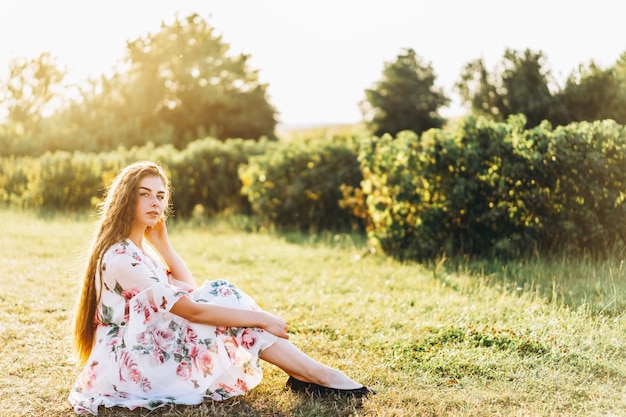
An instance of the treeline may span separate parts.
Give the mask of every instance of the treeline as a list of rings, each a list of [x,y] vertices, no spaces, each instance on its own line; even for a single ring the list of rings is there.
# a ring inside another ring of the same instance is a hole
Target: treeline
[[[361,137],[344,135],[292,142],[200,139],[179,150],[170,145],[137,147],[104,153],[55,152],[36,157],[5,157],[0,160],[0,202],[5,206],[53,211],[93,210],[106,186],[120,168],[141,158],[162,162],[173,180],[175,215],[185,218],[196,212],[212,214],[225,211],[257,215],[268,227],[320,231],[365,231],[387,253],[398,258],[422,260],[447,255],[522,257],[537,253],[573,253],[610,254],[626,240],[626,127],[613,121],[582,122],[554,128],[547,122],[527,130],[525,116],[515,116],[502,123],[472,116],[446,129],[432,129],[419,135],[409,131],[391,135]]]
[[[180,150],[196,139],[208,136],[218,139],[239,138],[256,140],[275,139],[278,114],[267,93],[268,85],[259,82],[258,71],[248,66],[249,56],[229,54],[229,46],[208,22],[196,13],[161,26],[159,31],[128,42],[124,59],[114,72],[80,85],[65,84],[66,72],[49,52],[32,59],[20,58],[10,62],[8,79],[0,82],[0,155],[40,155],[46,151],[58,150],[92,152],[107,152],[120,147],[142,146],[150,141],[158,146],[168,144]],[[481,59],[470,62],[464,67],[454,88],[475,115],[482,115],[494,121],[506,121],[510,115],[525,114],[527,122],[525,127],[532,128],[547,120],[554,126],[565,126],[572,122],[611,119],[626,125],[626,53],[611,67],[601,68],[593,62],[582,64],[561,84],[551,75],[547,58],[542,52],[506,50],[501,61],[491,71]],[[364,123],[371,135],[396,134],[407,129],[419,134],[432,128],[440,128],[448,122],[438,112],[451,102],[447,92],[436,83],[437,77],[431,64],[411,49],[405,49],[392,61],[384,63],[381,78],[369,88],[364,88],[364,98],[360,106]]]
[[[10,62],[8,80],[0,80],[0,155],[37,155],[53,150],[104,152],[123,147],[141,146],[149,142],[159,145],[169,144],[180,150],[196,139],[208,136],[217,138],[274,139],[277,114],[267,95],[267,85],[259,81],[258,71],[249,67],[249,55],[229,53],[229,46],[209,23],[195,13],[167,25],[163,23],[160,31],[127,42],[125,57],[112,74],[102,76],[79,85],[68,85],[65,81],[67,74],[50,52],[44,52],[34,59],[17,58]],[[2,120],[4,110],[7,116]]]
[[[542,51],[536,52],[528,49],[522,52],[507,49],[500,63],[491,72],[486,66],[483,60],[479,59],[466,64],[455,87],[459,91],[464,102],[470,104],[472,113],[485,116],[493,120],[502,121],[515,114],[525,114],[527,121],[526,127],[535,127],[546,119],[555,126],[563,126],[572,122],[611,119],[626,125],[626,52],[621,56],[615,64],[606,68],[601,68],[592,61],[581,65],[570,73],[563,86],[554,79],[549,69],[547,56]]]

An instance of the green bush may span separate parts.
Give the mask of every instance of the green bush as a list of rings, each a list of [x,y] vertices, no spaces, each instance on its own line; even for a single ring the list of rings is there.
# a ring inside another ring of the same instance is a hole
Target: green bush
[[[550,190],[549,207],[550,223],[546,222],[541,235],[542,245],[553,247],[558,250],[566,249],[594,253],[611,251],[619,242],[626,242],[626,175],[626,127],[609,120],[605,121],[575,123],[555,129],[542,159],[546,162],[546,178]]]
[[[23,207],[23,195],[25,194],[28,184],[28,172],[32,171],[32,168],[36,162],[36,159],[31,157],[14,157],[4,157],[0,158],[0,204],[7,206],[19,207]]]
[[[263,140],[259,142],[239,139],[230,139],[223,142],[216,139],[208,138],[190,143],[183,151],[177,152],[173,151],[164,159],[165,166],[170,170],[174,191],[173,197],[175,212],[183,217],[189,216],[197,205],[203,206],[204,212],[210,215],[228,210],[239,213],[250,214],[251,210],[250,205],[246,197],[241,194],[242,185],[238,175],[239,166],[246,164],[251,157],[262,154],[272,148],[273,142]]]
[[[422,141],[415,133],[407,131],[399,133],[396,138],[386,135],[379,139],[375,138],[361,146],[359,156],[363,174],[362,188],[370,222],[368,234],[378,240],[385,253],[404,259],[421,259],[433,257],[455,249],[447,246],[462,244],[464,239],[459,232],[468,225],[463,223],[467,214],[465,198],[470,196],[476,184],[459,176],[458,162],[461,157],[461,139],[441,130],[431,130],[424,134]]]
[[[93,194],[86,190],[100,191],[103,187],[101,175],[102,170],[100,157],[95,154],[57,152],[53,153],[46,153],[38,158],[27,174],[28,184],[23,197],[24,206],[47,211],[80,211],[91,206]]]
[[[242,192],[246,195],[254,210],[265,223],[280,228],[296,228],[302,230],[351,230],[361,227],[360,220],[353,217],[338,204],[342,197],[341,185],[358,186],[362,178],[357,157],[357,143],[353,137],[336,137],[328,139],[322,139],[278,144],[269,151],[251,158],[248,165],[240,168],[239,175],[243,184]]]
[[[268,146],[264,141],[259,142],[234,139],[221,142],[215,139],[208,138],[193,142],[181,152],[170,145],[157,146],[151,144],[99,154],[76,152],[72,153],[62,151],[46,153],[37,158],[25,157],[16,158],[10,157],[2,158],[0,172],[0,203],[14,207],[25,207],[48,211],[85,211],[91,209],[99,202],[105,188],[123,167],[133,162],[146,159],[159,162],[166,168],[174,186],[173,201],[176,213],[182,217],[190,215],[196,206],[201,205],[209,215],[226,210],[244,213],[250,213],[250,206],[246,197],[241,194],[241,183],[238,176],[238,169],[250,156],[265,152]]]
[[[626,127],[612,121],[582,122],[554,129],[546,122],[526,131],[524,116],[514,116],[504,123],[471,116],[449,129],[431,129],[420,136],[408,131],[397,135],[360,139],[340,136],[287,142],[248,141],[234,138],[223,142],[210,138],[195,141],[183,150],[150,144],[106,153],[49,152],[38,157],[7,157],[0,159],[0,204],[46,211],[89,211],[99,202],[103,191],[121,168],[132,162],[144,159],[158,161],[168,170],[174,187],[173,199],[176,213],[184,218],[200,211],[209,215],[225,211],[243,214],[257,214],[266,224],[283,229],[296,228],[302,230],[367,230],[387,254],[404,259],[430,259],[442,256],[459,256],[512,258],[537,253],[611,254],[626,241]]]
[[[395,139],[389,136],[372,140],[361,147],[359,157],[364,177],[362,188],[370,218],[370,233],[387,253],[405,259],[423,259],[446,255],[518,257],[541,251],[552,252],[572,251],[598,254],[610,252],[626,237],[626,221],[624,201],[626,193],[626,173],[624,166],[626,136],[624,127],[609,121],[575,124],[554,130],[546,122],[531,130],[523,130],[525,119],[516,115],[503,124],[480,118],[469,117],[455,129],[447,131],[434,129],[424,133],[421,138],[410,132],[402,132]]]

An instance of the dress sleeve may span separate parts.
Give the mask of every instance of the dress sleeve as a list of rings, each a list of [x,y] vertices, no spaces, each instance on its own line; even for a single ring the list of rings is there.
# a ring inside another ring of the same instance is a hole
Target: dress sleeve
[[[105,253],[101,267],[103,283],[108,290],[118,294],[128,301],[142,294],[141,298],[149,302],[151,308],[155,310],[169,311],[174,304],[182,297],[188,295],[185,290],[176,286],[169,282],[161,265],[149,265],[148,263],[153,261],[145,255],[141,255],[130,245],[122,243],[112,247]]]

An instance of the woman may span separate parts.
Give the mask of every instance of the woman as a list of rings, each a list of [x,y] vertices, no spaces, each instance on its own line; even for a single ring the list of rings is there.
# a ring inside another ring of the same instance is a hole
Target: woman
[[[138,162],[123,169],[109,188],[101,208],[101,216],[92,244],[82,285],[75,325],[76,347],[83,369],[68,397],[76,412],[97,414],[99,406],[143,407],[151,409],[167,404],[197,404],[207,399],[220,400],[243,394],[260,383],[262,376],[258,358],[278,366],[288,374],[287,386],[294,391],[308,392],[317,396],[333,395],[361,397],[374,392],[345,375],[308,357],[288,341],[288,324],[281,318],[261,310],[247,294],[226,281],[213,281],[198,287],[190,271],[169,242],[165,222],[170,210],[170,183],[163,169],[153,162]]]

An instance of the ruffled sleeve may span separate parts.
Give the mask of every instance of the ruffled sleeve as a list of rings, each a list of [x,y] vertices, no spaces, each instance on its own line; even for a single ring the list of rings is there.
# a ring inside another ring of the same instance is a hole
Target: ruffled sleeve
[[[168,312],[177,301],[188,293],[185,289],[178,287],[169,281],[164,268],[159,262],[138,251],[134,245],[126,241],[111,247],[105,254],[101,267],[101,274],[104,284],[108,290],[118,294],[128,301],[145,292],[145,297],[140,297],[149,303],[149,308],[155,312],[160,310]]]

